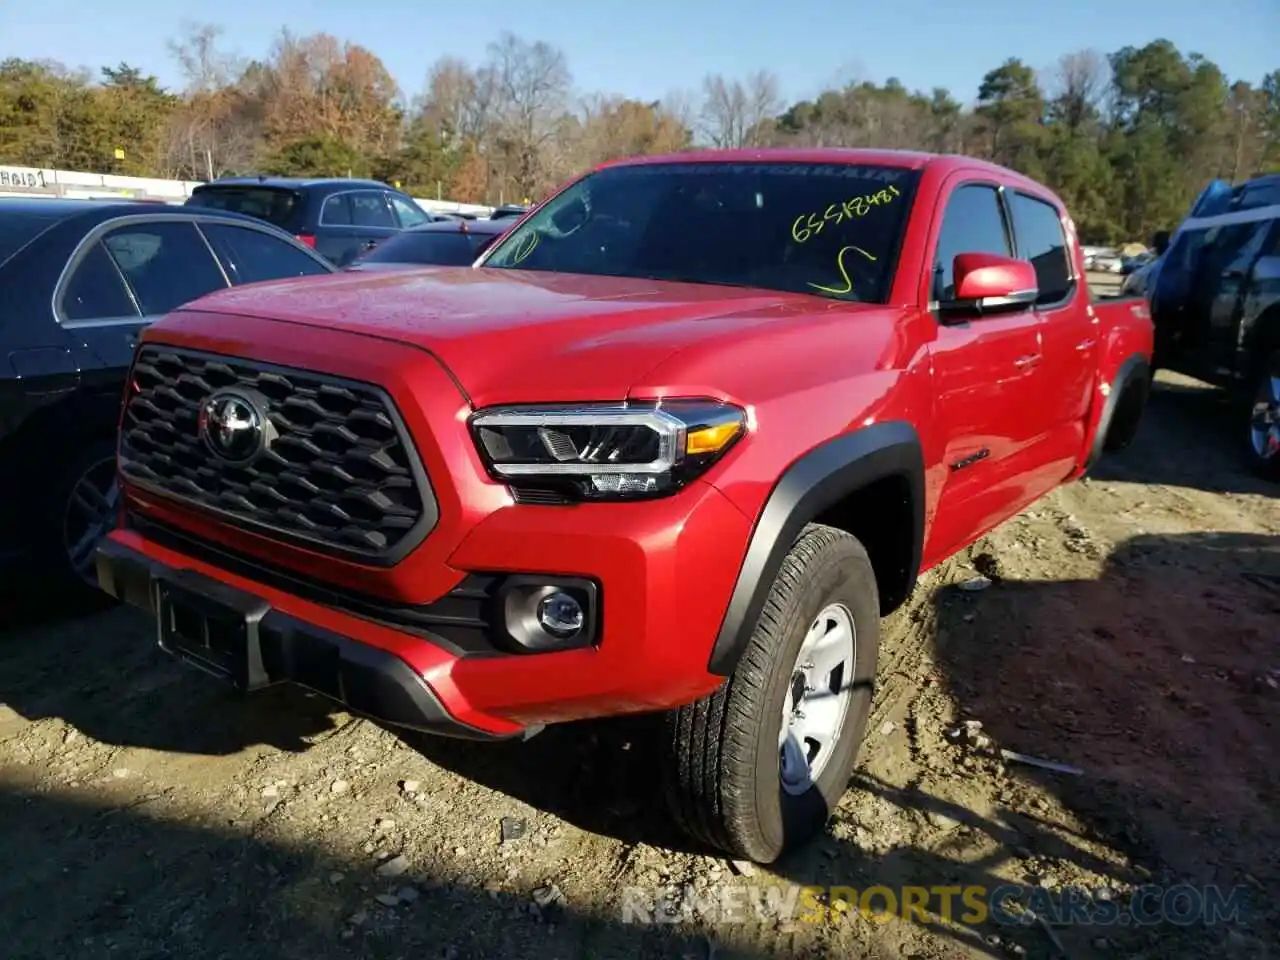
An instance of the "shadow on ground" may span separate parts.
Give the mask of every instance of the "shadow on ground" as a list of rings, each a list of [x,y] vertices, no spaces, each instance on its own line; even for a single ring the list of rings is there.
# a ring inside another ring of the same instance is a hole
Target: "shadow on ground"
[[[309,740],[335,729],[329,702],[288,687],[270,689],[259,696],[244,699],[210,678],[170,658],[157,648],[153,620],[138,610],[117,605],[95,613],[69,610],[55,589],[42,582],[10,580],[0,588],[0,701],[31,722],[57,716],[99,742],[179,753],[226,755],[260,743],[293,752],[305,749]]]
[[[1245,417],[1225,393],[1189,378],[1161,372],[1156,379],[1149,405],[1133,443],[1127,449],[1105,457],[1091,474],[1096,479],[1187,487],[1213,493],[1241,493],[1280,498],[1280,484],[1271,483],[1249,473],[1244,458]]]
[[[529,741],[478,745],[466,741],[427,736],[399,730],[391,730],[408,745],[434,763],[554,815],[585,830],[634,843],[642,842],[684,852],[702,852],[667,819],[660,779],[654,774],[661,769],[662,718],[651,714],[549,727]]]
[[[862,772],[854,779],[855,811],[899,815],[921,829],[890,850],[872,850],[834,835],[776,865],[776,874],[799,885],[983,887],[988,891],[1010,884],[1131,888],[1146,884],[1215,886],[1228,898],[1237,887],[1255,908],[1248,927],[1161,924],[1136,930],[1122,927],[1014,925],[955,906],[959,924],[947,930],[929,921],[938,943],[964,944],[971,956],[1054,956],[1059,942],[1071,958],[1125,955],[1157,958],[1256,957],[1260,941],[1280,942],[1280,917],[1261,892],[1280,888],[1280,814],[1280,744],[1273,737],[1280,718],[1276,625],[1280,620],[1280,537],[1227,534],[1135,537],[1114,551],[1099,579],[1083,581],[999,581],[981,595],[945,588],[933,597],[938,627],[935,661],[944,685],[998,747],[1083,768],[1080,778],[999,762],[984,748],[936,774],[944,781],[989,778],[993,792],[980,807],[956,803],[913,783],[901,788]],[[647,755],[642,734],[650,717],[610,724],[552,730],[526,743],[481,748],[449,741],[410,742],[434,762],[587,829],[634,841],[682,846],[663,824],[657,758]],[[879,948],[911,949],[907,931],[884,926],[876,933]]]
[[[214,958],[309,960],[324,958],[467,960],[474,958],[633,958],[706,957],[705,943],[670,927],[626,925],[618,915],[561,907],[535,916],[526,899],[488,894],[459,877],[409,872],[392,883],[374,880],[369,865],[273,841],[267,824],[264,837],[148,817],[144,804],[34,794],[0,784],[0,937],[7,960]],[[372,901],[377,893],[409,884],[420,892],[417,900],[388,908]]]
[[[911,925],[847,921],[818,946],[840,955],[950,957],[1053,956],[1057,937],[1073,959],[1118,956],[1171,960],[1270,956],[1280,934],[1275,908],[1260,895],[1280,888],[1280,749],[1274,736],[1280,716],[1276,647],[1280,617],[1280,538],[1236,534],[1137,537],[1119,546],[1097,580],[1000,581],[978,595],[943,589],[933,598],[939,682],[998,746],[1081,767],[1081,777],[999,765],[979,753],[902,787],[862,772],[853,783],[853,811],[901,815],[920,829],[885,848],[842,829],[777,865],[776,874],[796,884],[983,886],[1067,877],[1120,887],[1141,882],[1244,885],[1262,901],[1248,926],[1128,929],[1005,927],[983,918],[937,934],[923,953]],[[368,877],[366,865],[227,829],[159,822],[135,806],[26,793],[0,784],[0,934],[10,957],[382,957],[483,956],[706,956],[705,944],[671,930],[621,926],[613,909],[585,906],[551,930],[452,877],[422,877],[424,897],[412,907],[373,911],[359,933],[343,940],[343,919],[367,903],[370,892],[328,880],[333,871]],[[58,623],[58,598],[10,588],[0,646],[0,701],[30,720],[58,716],[98,741],[178,753],[222,755],[259,742],[294,751],[334,727],[326,702],[284,689],[242,700],[156,651],[148,619],[127,609]],[[527,743],[489,746],[405,738],[432,761],[594,832],[683,850],[662,815],[648,717],[549,730]],[[1231,455],[1230,431],[1200,391],[1162,385],[1134,448],[1105,462],[1100,477],[1275,495],[1213,459]],[[978,806],[948,800],[945,785],[986,779],[995,786]],[[736,956],[796,955],[780,931],[765,951]]]
[[[1280,720],[1280,660],[1276,659],[1280,605],[1280,537],[1229,533],[1133,537],[1111,553],[1100,578],[1083,581],[999,581],[979,595],[947,587],[936,594],[936,664],[966,717],[978,719],[995,746],[1081,768],[1081,777],[1016,766],[1018,777],[1050,794],[1091,836],[1122,855],[1123,871],[1082,864],[1064,841],[1019,825],[1001,842],[1006,857],[1021,846],[1020,868],[1034,876],[1039,858],[1075,860],[1086,871],[1128,882],[1247,888],[1259,907],[1251,929],[1270,943],[1280,943],[1280,915],[1261,892],[1280,888],[1280,743],[1273,737]],[[1228,956],[1230,944],[1215,939],[1228,931],[1174,930],[1161,956],[1203,956]],[[1005,810],[1005,822],[1016,824],[1034,810]],[[1087,942],[1074,945],[1070,956],[1087,956]]]

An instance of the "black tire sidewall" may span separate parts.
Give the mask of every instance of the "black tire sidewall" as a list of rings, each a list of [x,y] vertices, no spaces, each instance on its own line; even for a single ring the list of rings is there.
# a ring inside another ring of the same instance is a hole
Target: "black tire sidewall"
[[[73,490],[88,471],[104,460],[114,458],[116,453],[114,436],[92,438],[82,442],[79,450],[52,470],[50,480],[40,499],[40,506],[32,532],[34,553],[43,575],[54,579],[64,586],[83,589],[86,594],[93,595],[94,588],[79,577],[72,566],[65,541],[64,526]]]
[[[781,632],[763,695],[759,700],[760,722],[754,766],[754,818],[762,848],[770,852],[769,860],[821,826],[844,793],[863,740],[873,692],[879,641],[879,604],[874,573],[861,545],[846,533],[825,544],[805,567],[800,589],[792,591],[786,602],[790,613]],[[777,735],[796,657],[816,615],[831,603],[842,603],[852,616],[855,632],[854,692],[836,748],[813,787],[804,794],[792,795],[782,789]]]

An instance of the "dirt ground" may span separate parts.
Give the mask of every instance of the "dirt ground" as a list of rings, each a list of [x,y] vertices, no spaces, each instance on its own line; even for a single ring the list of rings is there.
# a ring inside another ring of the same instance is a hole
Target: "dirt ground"
[[[242,700],[157,652],[147,621],[126,609],[68,622],[39,591],[8,586],[0,647],[0,953],[9,958],[379,958],[607,958],[611,957],[1142,958],[1161,960],[1280,957],[1280,914],[1263,893],[1280,891],[1280,637],[1280,493],[1240,472],[1230,439],[1234,430],[1214,392],[1163,374],[1138,441],[1089,480],[1061,490],[926,577],[909,606],[886,621],[877,704],[855,780],[822,839],[769,871],[731,864],[686,847],[661,820],[643,719],[552,729],[524,744],[485,746],[401,736],[287,688]],[[965,916],[898,918],[832,910],[822,922],[783,907],[789,885],[998,887],[1010,883],[1051,891],[1081,887],[1121,905],[1144,883],[1244,890],[1249,906],[1233,923],[1065,924],[1034,918],[1015,924]],[[675,924],[637,924],[633,906],[666,893],[695,908]],[[1079,768],[1066,774],[1000,758],[1000,747]]]

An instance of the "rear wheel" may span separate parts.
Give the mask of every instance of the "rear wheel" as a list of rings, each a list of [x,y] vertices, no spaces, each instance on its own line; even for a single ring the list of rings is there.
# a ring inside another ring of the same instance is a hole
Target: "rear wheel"
[[[853,536],[830,527],[810,524],[801,534],[781,566],[743,657],[729,680],[712,695],[669,714],[667,794],[672,813],[682,828],[694,838],[738,858],[768,864],[819,832],[846,789],[864,734],[871,701],[879,642],[879,602],[874,573],[864,548]]]
[[[1255,377],[1252,399],[1249,409],[1246,455],[1252,468],[1256,473],[1269,480],[1280,481],[1280,351],[1275,351],[1265,359]]]

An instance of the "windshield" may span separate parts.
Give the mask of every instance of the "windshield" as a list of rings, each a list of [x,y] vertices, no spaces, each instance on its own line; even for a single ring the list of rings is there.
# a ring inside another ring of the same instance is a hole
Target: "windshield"
[[[492,234],[480,233],[464,233],[460,231],[423,231],[405,232],[386,240],[360,259],[360,263],[403,263],[452,266],[469,266],[474,262],[484,243],[492,238]]]
[[[291,228],[296,210],[299,204],[299,196],[295,191],[266,187],[236,187],[198,188],[187,201],[189,205],[234,212],[260,219],[287,230]]]
[[[916,171],[893,167],[843,164],[689,162],[620,166],[593,172],[554,197],[496,245],[480,266],[765,288],[860,302],[884,302],[887,298],[902,232],[918,178]]]

